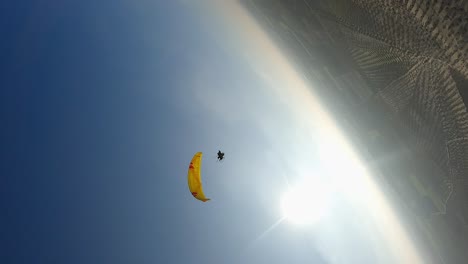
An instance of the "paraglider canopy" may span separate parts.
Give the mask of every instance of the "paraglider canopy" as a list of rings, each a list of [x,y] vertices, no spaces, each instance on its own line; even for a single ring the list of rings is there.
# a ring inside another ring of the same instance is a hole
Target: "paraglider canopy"
[[[204,202],[205,202],[211,199],[205,197],[205,195],[203,191],[201,177],[201,166],[202,152],[197,152],[193,157],[190,163],[188,171],[188,183],[189,189],[192,195],[197,199]]]
[[[224,158],[224,153],[219,150],[217,154],[218,157],[217,157],[219,161],[223,160]]]

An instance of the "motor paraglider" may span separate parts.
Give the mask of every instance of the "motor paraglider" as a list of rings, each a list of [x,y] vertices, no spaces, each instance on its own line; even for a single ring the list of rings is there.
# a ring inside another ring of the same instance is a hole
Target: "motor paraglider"
[[[189,165],[187,177],[189,189],[193,197],[201,201],[205,202],[211,200],[205,196],[202,183],[201,176],[202,152],[198,152],[193,156]],[[218,161],[222,161],[224,158],[224,153],[218,150],[217,157]]]

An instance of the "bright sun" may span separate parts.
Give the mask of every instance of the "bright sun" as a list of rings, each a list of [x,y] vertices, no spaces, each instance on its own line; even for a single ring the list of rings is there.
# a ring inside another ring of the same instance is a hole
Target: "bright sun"
[[[310,184],[302,184],[288,190],[283,196],[281,202],[281,207],[285,218],[295,224],[302,225],[313,224],[322,218],[325,213],[328,206],[328,194],[325,188]]]

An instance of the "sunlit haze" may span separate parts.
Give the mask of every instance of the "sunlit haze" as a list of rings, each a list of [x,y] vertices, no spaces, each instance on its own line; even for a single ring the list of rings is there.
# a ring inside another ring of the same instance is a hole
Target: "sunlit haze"
[[[356,217],[370,219],[375,225],[375,230],[369,230],[373,236],[380,236],[378,247],[387,252],[389,260],[393,258],[394,263],[423,263],[414,243],[409,237],[400,220],[371,176],[366,171],[365,167],[361,162],[327,113],[323,109],[309,86],[297,73],[287,59],[248,13],[240,6],[233,2],[226,3],[216,2],[216,10],[220,15],[225,17],[225,22],[229,32],[235,32],[237,38],[231,37],[235,47],[243,49],[248,54],[251,66],[270,83],[270,91],[280,97],[294,115],[293,117],[301,127],[300,136],[294,135],[282,135],[290,138],[292,144],[300,145],[306,144],[305,140],[317,137],[317,129],[321,135],[319,141],[323,145],[319,152],[320,158],[320,167],[316,166],[313,171],[305,172],[300,175],[287,175],[288,180],[295,179],[295,187],[285,187],[278,205],[292,224],[301,223],[305,221],[320,224],[319,218],[324,209],[319,197],[325,194],[312,194],[316,189],[307,189],[307,185],[313,183],[313,179],[309,179],[310,174],[322,173],[323,181],[335,184],[335,188],[351,203],[341,206],[350,206],[355,208]],[[298,152],[293,156],[285,156],[289,163],[300,171],[300,167],[315,158],[305,153]],[[302,186],[301,179],[307,183]],[[325,252],[332,255],[337,253]],[[333,157],[334,164],[330,164]]]

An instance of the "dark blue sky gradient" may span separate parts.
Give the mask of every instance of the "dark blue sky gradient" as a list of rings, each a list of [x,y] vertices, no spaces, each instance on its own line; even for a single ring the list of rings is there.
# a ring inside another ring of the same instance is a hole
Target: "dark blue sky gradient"
[[[208,40],[197,31],[197,21],[190,11],[172,1],[144,1],[134,4],[130,1],[71,1],[25,2],[16,1],[2,4],[1,29],[1,58],[2,168],[0,190],[1,212],[1,263],[186,263],[189,256],[197,254],[197,245],[189,245],[195,238],[190,235],[187,206],[189,195],[181,197],[180,193],[188,191],[175,177],[179,176],[185,184],[186,164],[196,149],[180,149],[191,140],[186,136],[192,121],[177,111],[171,95],[184,89],[178,81],[193,67],[192,54],[203,50]]]

